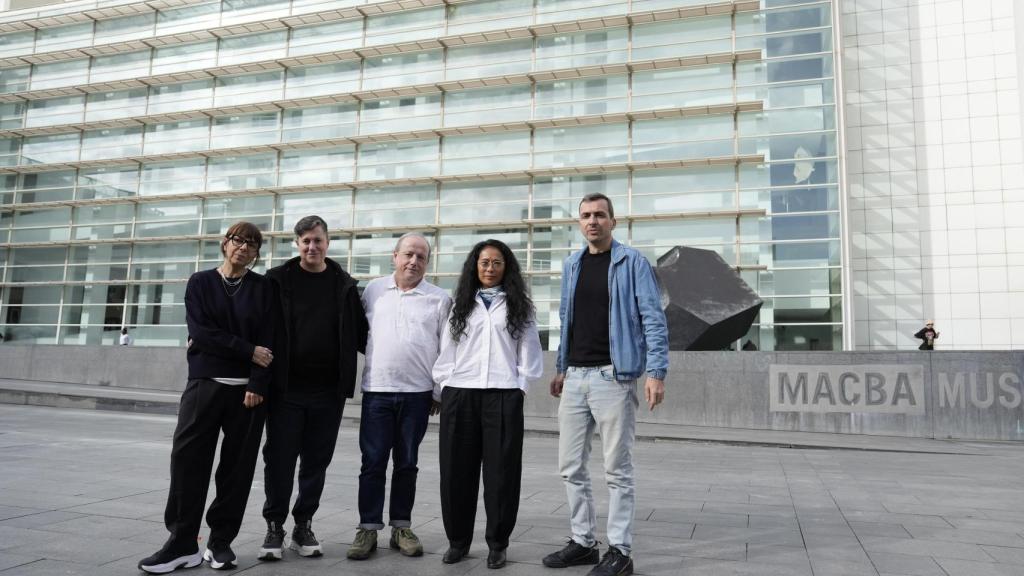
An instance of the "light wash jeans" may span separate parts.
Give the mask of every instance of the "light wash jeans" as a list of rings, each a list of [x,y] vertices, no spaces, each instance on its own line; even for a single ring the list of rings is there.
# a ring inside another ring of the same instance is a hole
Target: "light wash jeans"
[[[600,367],[571,367],[567,369],[559,409],[559,471],[565,483],[570,511],[572,539],[580,545],[589,547],[596,544],[596,513],[588,464],[595,426],[600,435],[603,447],[605,476],[609,492],[607,535],[609,545],[616,547],[625,555],[630,555],[635,504],[632,452],[635,436],[636,409],[638,405],[636,380],[622,382],[615,380],[612,365]]]

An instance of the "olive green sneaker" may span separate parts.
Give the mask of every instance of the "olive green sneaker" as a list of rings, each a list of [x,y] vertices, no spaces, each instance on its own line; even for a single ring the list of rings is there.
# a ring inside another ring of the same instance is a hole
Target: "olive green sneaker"
[[[390,548],[399,550],[402,555],[412,557],[421,556],[423,553],[423,547],[419,539],[409,527],[396,527],[392,529],[390,541]]]
[[[371,530],[359,528],[355,538],[347,553],[347,558],[354,560],[366,560],[376,550],[378,537],[377,530]]]

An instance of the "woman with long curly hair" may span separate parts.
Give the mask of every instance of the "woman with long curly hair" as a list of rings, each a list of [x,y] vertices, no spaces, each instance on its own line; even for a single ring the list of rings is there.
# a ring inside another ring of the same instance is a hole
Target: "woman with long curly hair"
[[[467,256],[454,295],[454,303],[441,344],[440,356],[434,366],[433,375],[441,402],[439,443],[442,516],[449,545],[442,561],[449,564],[459,562],[468,553],[472,539],[482,466],[485,511],[487,518],[485,535],[489,550],[487,564],[489,568],[502,568],[506,562],[506,549],[517,518],[520,493],[523,433],[523,404],[529,381],[540,377],[543,369],[541,347],[536,325],[534,308],[516,257],[508,246],[497,240],[490,239],[478,243]]]

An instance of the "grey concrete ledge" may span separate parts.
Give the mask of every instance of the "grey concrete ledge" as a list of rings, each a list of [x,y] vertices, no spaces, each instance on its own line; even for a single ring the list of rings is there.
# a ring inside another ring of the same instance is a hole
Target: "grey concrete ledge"
[[[929,439],[1024,440],[1024,351],[891,352],[671,352],[665,403],[652,412],[643,405],[642,382],[637,385],[641,403],[637,420],[645,425],[688,426],[700,430],[748,430],[761,437],[766,432],[837,434]],[[187,369],[182,348],[98,346],[0,345],[0,379],[49,382],[179,394],[187,382]],[[545,353],[546,374],[533,384],[525,405],[526,416],[555,420],[559,402],[547,393],[547,383],[554,374],[554,353]],[[54,392],[37,389],[35,395]]]

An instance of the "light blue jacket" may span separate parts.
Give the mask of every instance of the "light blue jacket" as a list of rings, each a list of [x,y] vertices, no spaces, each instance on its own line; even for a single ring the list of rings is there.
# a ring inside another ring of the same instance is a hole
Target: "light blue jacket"
[[[668,367],[668,330],[657,281],[652,267],[646,258],[634,249],[626,246],[613,239],[609,269],[609,329],[610,355],[617,380],[624,381],[637,379],[644,373],[659,379],[665,379]],[[563,267],[560,307],[561,335],[556,367],[559,374],[566,372],[573,313],[573,301],[579,276],[580,262],[586,247],[566,258]]]

